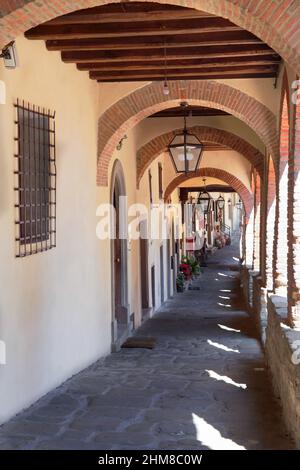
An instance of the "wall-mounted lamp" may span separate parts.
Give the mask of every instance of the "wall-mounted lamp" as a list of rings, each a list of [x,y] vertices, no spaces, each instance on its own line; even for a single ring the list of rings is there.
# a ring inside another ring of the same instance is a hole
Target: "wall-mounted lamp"
[[[19,64],[17,53],[16,46],[14,41],[12,41],[2,49],[0,56],[0,58],[3,58],[5,67],[8,68],[12,69],[16,68]]]
[[[126,134],[125,134],[119,142],[117,146],[116,145],[116,150],[120,151],[122,149],[123,141],[127,139],[128,138]]]
[[[236,208],[239,210],[243,209],[242,208],[242,202],[240,199],[236,204]]]

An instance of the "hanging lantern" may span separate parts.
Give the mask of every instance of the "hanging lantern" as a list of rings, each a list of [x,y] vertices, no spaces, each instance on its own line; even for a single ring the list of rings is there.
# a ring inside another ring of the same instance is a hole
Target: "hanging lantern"
[[[220,195],[216,202],[217,202],[217,206],[221,211],[224,208],[225,202],[224,198],[221,195],[220,193]]]
[[[243,209],[242,208],[242,202],[239,198],[239,200],[236,204],[236,208],[239,210]]]
[[[198,199],[198,203],[200,206],[203,213],[206,214],[209,212],[211,200],[211,196],[209,194],[206,190],[206,188],[205,183],[206,179],[203,179],[204,185],[204,190],[199,192]]]
[[[203,148],[203,145],[195,135],[188,132],[186,125],[186,116],[184,116],[184,127],[183,131],[175,136],[172,140],[168,146],[168,148],[176,173],[186,173],[195,172],[199,166]],[[189,105],[186,103],[181,103],[181,106],[186,108]]]

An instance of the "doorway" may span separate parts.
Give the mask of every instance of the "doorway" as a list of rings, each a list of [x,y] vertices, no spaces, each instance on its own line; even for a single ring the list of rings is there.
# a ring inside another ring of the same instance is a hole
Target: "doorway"
[[[140,282],[141,294],[142,322],[149,318],[150,313],[149,302],[149,283],[148,260],[148,252],[149,248],[148,241],[147,224],[147,220],[143,220],[140,224]]]
[[[166,262],[167,274],[167,298],[169,299],[171,296],[171,250],[170,243],[170,239],[168,236],[167,243],[167,258]]]
[[[160,247],[160,280],[161,298],[161,304],[165,303],[164,302],[164,249],[162,244]]]
[[[127,223],[126,216],[127,212],[126,207],[124,207],[126,192],[123,170],[120,162],[117,160],[115,163],[112,174],[111,193],[111,201],[114,208],[111,221],[112,225],[111,255],[112,277],[112,351],[118,350],[123,342],[128,336],[130,332],[130,326],[128,306],[127,267],[127,238],[123,236],[123,227],[127,227]]]

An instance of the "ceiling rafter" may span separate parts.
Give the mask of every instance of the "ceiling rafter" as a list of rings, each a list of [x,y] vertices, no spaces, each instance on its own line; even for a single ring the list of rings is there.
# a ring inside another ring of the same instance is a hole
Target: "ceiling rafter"
[[[281,57],[254,35],[224,18],[205,13],[197,10],[164,4],[137,2],[122,2],[76,11],[49,21],[26,31],[25,36],[29,39],[45,40],[47,49],[51,51],[60,51],[62,60],[67,63],[75,63],[80,71],[88,72],[91,79],[106,82],[162,80],[166,77],[173,80],[185,79],[250,78],[277,77]]]

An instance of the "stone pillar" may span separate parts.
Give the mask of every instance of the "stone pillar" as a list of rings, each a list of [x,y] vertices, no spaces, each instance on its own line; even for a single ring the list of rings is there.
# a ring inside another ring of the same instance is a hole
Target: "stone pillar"
[[[287,196],[288,172],[287,163],[280,162],[279,171],[279,179],[280,177],[277,200],[276,223],[274,241],[274,291],[278,294],[287,295],[287,256],[288,252],[287,245],[287,203],[288,205]]]
[[[251,257],[252,259],[252,269],[248,269],[249,283],[248,289],[249,291],[249,305],[252,311],[255,307],[254,277],[259,276],[260,264],[260,214],[261,192],[260,177],[254,169],[253,176],[253,181],[252,188],[254,196],[253,217],[252,238],[253,236]]]
[[[266,218],[266,245],[265,286],[269,291],[273,291],[274,283],[274,279],[273,260],[274,238],[274,233],[276,210],[276,177],[274,165],[271,157],[269,157],[269,169],[268,174],[267,195]]]
[[[300,99],[300,89],[298,89],[298,97],[299,103],[293,105],[294,113],[291,137],[291,151],[289,155],[288,171],[288,316],[291,326],[300,328]]]
[[[261,179],[260,177],[256,172],[255,177],[254,200],[254,214],[253,237],[253,259],[252,263],[254,271],[260,271],[260,223],[261,215],[260,217],[261,207]]]
[[[260,265],[261,279],[263,284],[265,284],[266,272],[266,232],[267,200],[267,179],[266,172],[265,170],[261,186],[261,199],[260,222]]]
[[[254,217],[254,209],[253,209],[250,215],[249,220],[246,221],[245,228],[245,264],[247,268],[252,269],[253,267],[253,249],[254,243],[253,245]]]
[[[274,244],[274,260],[273,264],[274,272],[274,290],[278,295],[287,296],[287,239],[288,235],[287,230],[288,178],[289,135],[289,113],[287,99],[287,83],[283,90],[281,116],[280,139],[280,160],[277,166],[277,170],[279,177],[279,183],[277,186],[277,193],[276,218]]]
[[[265,342],[267,322],[267,296],[268,290],[273,290],[273,245],[274,233],[275,211],[275,173],[273,163],[270,157],[266,158],[263,179],[260,186],[260,255],[260,274],[253,273],[253,309],[257,319],[257,323],[263,343]],[[258,202],[258,193],[257,200]]]
[[[186,220],[187,214],[188,193],[188,190],[185,188],[180,188],[180,193],[179,198],[181,205],[182,225],[183,231],[183,235],[184,239],[182,241],[182,254],[186,255],[186,247],[187,229],[187,225],[188,221]]]

